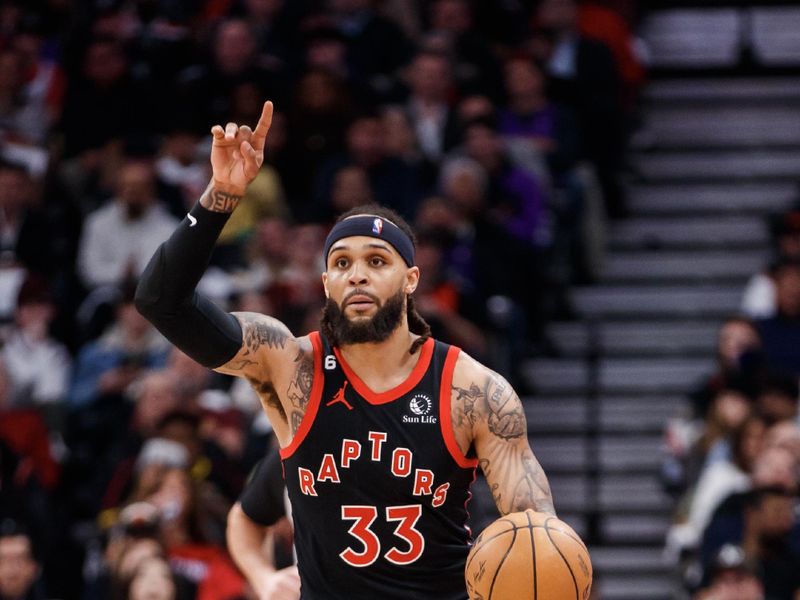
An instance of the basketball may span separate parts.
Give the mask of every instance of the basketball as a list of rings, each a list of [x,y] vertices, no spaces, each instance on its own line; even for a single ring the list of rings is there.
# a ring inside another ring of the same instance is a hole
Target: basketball
[[[468,555],[465,571],[467,589],[470,600],[588,600],[592,582],[592,567],[586,546],[570,526],[555,517],[529,509],[523,512],[511,513],[496,520],[485,529],[476,540]]]

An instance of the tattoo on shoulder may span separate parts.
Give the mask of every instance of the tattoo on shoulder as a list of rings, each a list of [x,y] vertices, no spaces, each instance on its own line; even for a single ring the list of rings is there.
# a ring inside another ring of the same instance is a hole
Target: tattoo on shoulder
[[[488,425],[491,432],[504,439],[512,439],[521,437],[526,434],[526,422],[524,412],[518,397],[506,380],[498,375],[493,375],[488,378],[486,389],[486,395],[488,411]]]
[[[243,335],[245,345],[250,352],[256,352],[260,347],[265,345],[271,348],[284,348],[289,336],[284,326],[273,324],[269,321],[259,320],[249,318],[244,321],[244,330]]]
[[[459,426],[466,423],[473,425],[482,417],[486,419],[490,431],[495,435],[504,439],[513,439],[521,437],[526,434],[525,416],[520,403],[516,394],[506,380],[498,375],[492,373],[482,387],[472,381],[467,389],[453,385],[453,390],[456,396],[455,401],[456,406],[454,422]]]

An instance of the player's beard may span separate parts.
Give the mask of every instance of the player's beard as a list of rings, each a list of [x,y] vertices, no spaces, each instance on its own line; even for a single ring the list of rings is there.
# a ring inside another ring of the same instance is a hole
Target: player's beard
[[[376,310],[373,316],[367,320],[352,321],[345,316],[341,307],[333,300],[328,298],[324,307],[321,322],[321,330],[334,346],[363,343],[378,343],[387,339],[401,325],[405,304],[405,292],[401,289]],[[370,295],[376,302],[378,300]]]

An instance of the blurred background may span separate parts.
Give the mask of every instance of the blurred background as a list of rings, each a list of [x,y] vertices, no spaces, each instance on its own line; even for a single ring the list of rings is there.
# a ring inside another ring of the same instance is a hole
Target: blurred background
[[[225,548],[225,518],[252,470],[276,445],[249,385],[206,370],[172,347],[136,312],[131,301],[137,278],[152,253],[194,203],[209,181],[210,126],[230,122],[255,124],[265,98],[277,106],[264,166],[224,231],[200,289],[228,309],[276,315],[299,336],[316,329],[322,301],[322,242],[338,213],[371,201],[392,207],[416,227],[422,281],[415,300],[438,338],[461,347],[510,379],[524,401],[532,446],[549,476],[558,512],[590,545],[595,571],[594,599],[800,599],[798,376],[800,372],[800,35],[800,10],[790,2],[589,0],[0,0],[0,599],[142,599],[139,577],[147,570],[170,598],[212,600],[254,598]],[[497,516],[485,485],[475,484],[471,524],[477,531]],[[290,543],[284,522],[276,544]]]

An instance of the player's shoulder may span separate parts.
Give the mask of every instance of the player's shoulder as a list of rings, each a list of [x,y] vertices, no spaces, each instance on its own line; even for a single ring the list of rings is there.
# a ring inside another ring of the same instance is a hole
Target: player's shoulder
[[[499,374],[464,351],[460,351],[454,368],[453,377],[453,385],[466,388],[476,385],[482,388],[489,382],[497,379],[505,381],[503,377]]]

